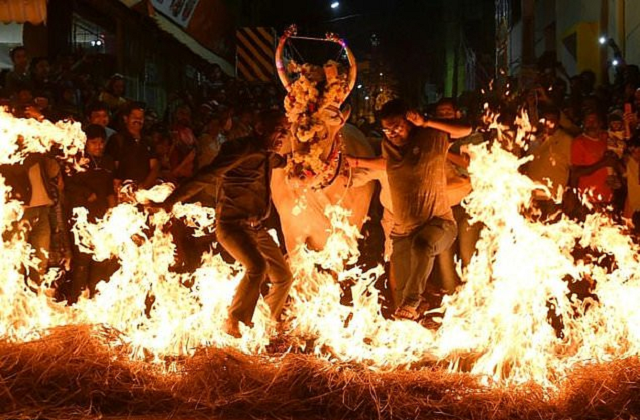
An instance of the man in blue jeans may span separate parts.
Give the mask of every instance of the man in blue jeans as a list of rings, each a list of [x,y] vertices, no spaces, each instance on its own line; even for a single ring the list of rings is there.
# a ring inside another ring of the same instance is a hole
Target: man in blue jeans
[[[185,200],[196,195],[218,178],[219,184],[216,207],[216,233],[218,241],[245,269],[245,273],[239,284],[230,307],[224,330],[229,335],[240,339],[239,321],[252,327],[252,319],[259,296],[261,286],[268,274],[272,284],[269,292],[265,299],[270,309],[272,319],[278,320],[288,296],[293,277],[280,249],[262,223],[269,215],[271,204],[270,178],[272,168],[284,166],[286,160],[276,153],[289,134],[288,122],[283,114],[276,111],[267,111],[260,116],[256,129],[256,135],[224,143],[217,157],[208,165],[199,170],[195,176],[177,189],[165,202],[166,206]]]
[[[394,222],[391,236],[393,247],[391,258],[391,265],[396,282],[396,318],[414,320],[418,318],[418,309],[437,255],[451,246],[457,234],[456,225],[447,196],[445,166],[450,139],[466,136],[471,132],[470,127],[447,121],[426,119],[416,112],[410,111],[401,100],[397,99],[386,103],[380,111],[379,116],[385,137],[382,147],[390,189],[393,208]]]

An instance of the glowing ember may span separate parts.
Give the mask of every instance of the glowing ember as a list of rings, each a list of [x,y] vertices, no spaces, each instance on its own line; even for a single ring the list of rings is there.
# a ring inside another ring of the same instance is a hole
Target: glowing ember
[[[636,304],[640,299],[640,249],[604,216],[593,215],[583,225],[565,218],[548,225],[528,220],[522,213],[529,205],[535,183],[517,171],[523,162],[496,145],[471,147],[473,157],[470,168],[475,188],[464,204],[471,215],[485,224],[475,258],[462,274],[464,284],[455,295],[444,298],[442,324],[435,333],[413,322],[384,320],[373,281],[381,274],[381,267],[366,272],[355,266],[358,232],[346,222],[349,214],[337,206],[326,209],[334,225],[328,246],[320,253],[301,248],[292,264],[296,281],[287,313],[293,345],[326,358],[360,362],[377,369],[392,369],[426,360],[447,362],[451,370],[467,369],[496,383],[535,381],[550,387],[558,384],[570,368],[580,363],[612,360],[638,354],[640,312]],[[41,288],[36,294],[25,286],[19,266],[32,264],[32,250],[20,235],[4,235],[0,248],[0,336],[19,341],[31,340],[53,326],[75,323],[103,324],[122,332],[121,338],[133,348],[135,358],[190,354],[199,346],[231,346],[248,353],[264,353],[274,331],[263,303],[257,310],[254,329],[244,331],[240,341],[225,335],[220,328],[241,273],[218,255],[206,253],[199,268],[192,273],[178,274],[171,269],[175,262],[175,246],[167,228],[171,215],[163,210],[150,213],[134,202],[120,204],[94,224],[88,222],[86,209],[76,209],[73,233],[97,261],[116,257],[120,265],[108,283],[98,284],[99,294],[92,300],[82,298],[73,308],[54,303]],[[32,130],[24,138],[24,151],[18,152],[3,135],[1,145],[6,162],[18,162],[26,153],[45,150],[70,138],[61,135],[41,144],[52,124],[13,120],[3,112],[0,122],[14,143],[20,130]],[[211,231],[214,215],[211,210],[193,204],[174,206],[172,213],[203,234]],[[0,178],[0,226],[5,234],[22,212],[19,202],[9,201],[4,179]],[[591,281],[591,296],[580,300],[568,287],[578,281]],[[352,283],[353,306],[340,305],[342,282]],[[61,148],[70,156],[82,145],[82,136],[78,137]],[[592,250],[592,257],[576,258],[575,245]],[[608,270],[597,255],[607,255],[616,262]],[[55,126],[59,133],[76,132],[72,125]],[[160,187],[159,196],[168,192]]]

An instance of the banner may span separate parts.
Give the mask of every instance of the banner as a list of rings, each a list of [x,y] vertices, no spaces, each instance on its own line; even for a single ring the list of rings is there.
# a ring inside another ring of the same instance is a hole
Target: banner
[[[154,8],[163,14],[175,23],[184,28],[187,28],[197,6],[200,0],[150,0]]]

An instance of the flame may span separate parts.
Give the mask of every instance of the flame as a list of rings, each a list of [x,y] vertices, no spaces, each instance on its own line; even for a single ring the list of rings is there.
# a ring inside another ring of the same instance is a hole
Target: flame
[[[443,299],[441,326],[434,332],[414,322],[386,320],[380,313],[379,292],[372,286],[383,270],[381,266],[366,271],[356,265],[358,231],[348,223],[349,211],[336,206],[325,209],[333,224],[327,248],[318,252],[301,247],[291,262],[295,280],[287,313],[291,349],[301,349],[323,358],[362,363],[373,369],[396,369],[427,360],[439,361],[451,370],[467,369],[494,384],[534,381],[552,388],[560,383],[571,368],[579,364],[618,359],[638,354],[640,312],[636,304],[640,298],[640,250],[620,228],[603,215],[594,214],[581,224],[564,217],[550,225],[526,218],[533,191],[542,187],[518,172],[523,161],[496,144],[471,147],[472,159],[470,169],[475,189],[463,203],[472,217],[484,224],[476,256],[461,274],[464,282],[456,293]],[[212,250],[203,255],[200,267],[188,274],[174,271],[176,249],[168,227],[171,217],[182,217],[202,234],[212,232],[215,212],[196,204],[175,205],[171,211],[146,209],[137,202],[121,203],[93,224],[88,221],[86,209],[75,209],[73,233],[82,249],[98,260],[115,259],[120,266],[107,282],[100,283],[94,299],[81,298],[72,308],[51,301],[44,285],[34,292],[25,286],[20,266],[32,266],[32,250],[19,233],[10,234],[23,209],[19,203],[8,199],[8,188],[0,177],[0,222],[3,234],[0,265],[0,337],[23,342],[44,335],[48,328],[72,323],[103,325],[118,330],[121,338],[109,345],[127,344],[133,358],[161,361],[165,356],[188,355],[201,346],[231,346],[249,354],[263,354],[276,331],[261,300],[251,329],[244,328],[242,339],[234,339],[221,332],[226,312],[242,272],[241,266],[229,264]],[[570,289],[577,281],[589,281],[591,295],[580,298]],[[339,303],[344,289],[350,289],[353,301],[347,305]],[[608,269],[601,256],[616,262]],[[34,150],[29,141],[25,138],[26,150]],[[575,251],[577,244],[585,251],[581,255]],[[154,192],[166,195],[166,186]],[[51,127],[40,122],[43,132]],[[18,155],[8,154],[11,163]]]
[[[20,163],[30,154],[47,152],[55,148],[71,162],[84,148],[86,137],[82,131],[80,123],[59,122],[54,124],[46,120],[40,122],[34,119],[14,118],[5,107],[0,107],[0,164],[13,164]]]

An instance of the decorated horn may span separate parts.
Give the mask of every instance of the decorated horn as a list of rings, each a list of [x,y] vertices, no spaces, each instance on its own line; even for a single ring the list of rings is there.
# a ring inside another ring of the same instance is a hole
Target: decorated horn
[[[350,66],[349,71],[347,83],[348,91],[345,97],[348,96],[353,89],[356,83],[357,79],[357,63],[354,55],[350,48],[347,45],[346,41],[335,34],[331,33],[326,33],[326,39],[330,41],[335,42],[339,44],[344,48],[347,55],[348,61]]]
[[[275,59],[276,69],[280,80],[283,85],[288,92],[290,90],[290,86],[292,82],[287,74],[284,64],[283,51],[284,53],[284,47],[287,40],[289,38],[297,33],[297,29],[295,25],[291,25],[284,33],[280,38],[276,50],[275,55]]]

